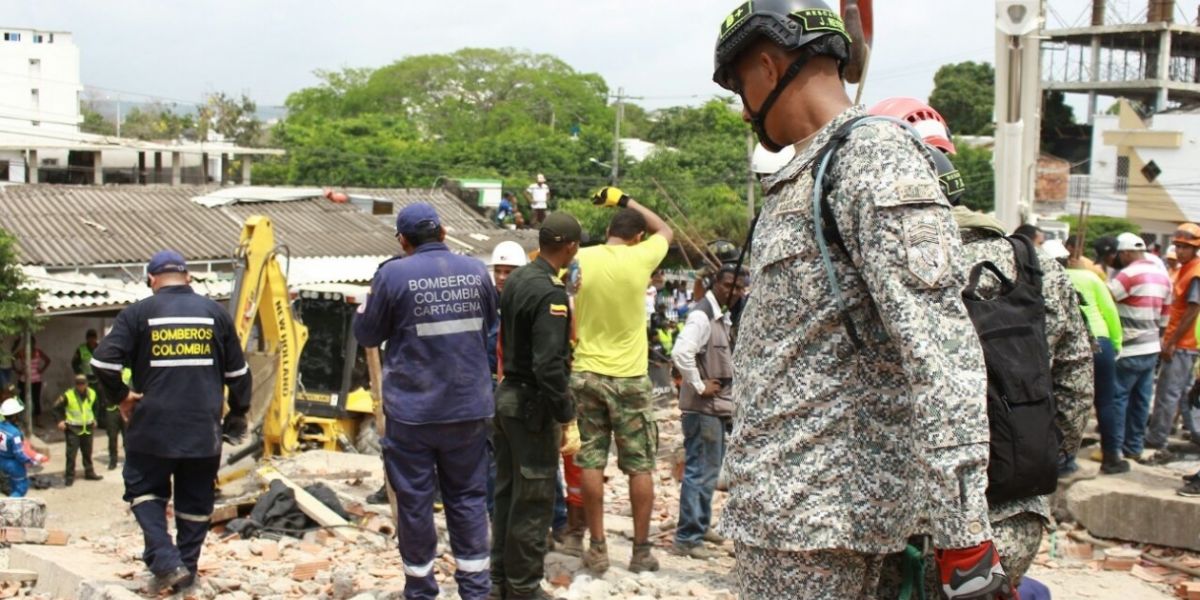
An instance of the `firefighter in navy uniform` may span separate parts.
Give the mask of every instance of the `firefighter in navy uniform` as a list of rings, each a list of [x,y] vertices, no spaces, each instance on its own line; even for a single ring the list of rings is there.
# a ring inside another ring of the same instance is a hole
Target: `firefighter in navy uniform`
[[[125,498],[143,532],[145,544],[143,559],[153,575],[151,592],[187,587],[194,579],[201,550],[210,522],[223,436],[239,440],[246,432],[246,414],[250,406],[251,378],[231,317],[219,304],[192,291],[185,259],[176,251],[166,250],[154,254],[147,267],[147,282],[155,294],[123,310],[95,352],[91,363],[110,399],[120,399],[119,411],[126,424]],[[165,511],[174,491],[177,546],[169,535]],[[132,390],[122,380],[122,367],[132,366]],[[227,385],[229,410],[222,422],[222,403]]]
[[[489,599],[526,600],[550,598],[540,586],[552,517],[560,451],[569,439],[579,439],[575,428],[575,405],[568,392],[570,343],[570,322],[567,291],[557,272],[569,265],[578,250],[582,232],[579,223],[567,213],[557,212],[547,217],[539,232],[540,250],[538,259],[510,274],[501,297],[501,341],[503,345],[504,377],[497,390],[494,440],[497,468],[492,557],[492,590]]]

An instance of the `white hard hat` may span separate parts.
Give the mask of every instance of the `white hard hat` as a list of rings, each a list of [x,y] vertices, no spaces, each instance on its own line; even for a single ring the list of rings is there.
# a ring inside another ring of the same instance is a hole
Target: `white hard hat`
[[[1146,251],[1146,246],[1145,241],[1139,236],[1128,231],[1117,236],[1117,251]]]
[[[9,398],[0,403],[0,415],[6,417],[23,412],[24,408],[21,402],[15,398]]]
[[[492,253],[491,260],[491,266],[502,265],[517,267],[526,265],[528,261],[524,250],[516,241],[504,241],[496,245]]]
[[[793,145],[785,146],[780,152],[776,153],[771,152],[760,144],[754,150],[751,162],[751,168],[754,173],[766,175],[773,174],[778,171],[790,162],[795,155],[795,149]]]
[[[1043,244],[1042,251],[1046,253],[1049,258],[1054,259],[1066,258],[1070,256],[1070,253],[1061,240],[1055,239],[1048,239]]]

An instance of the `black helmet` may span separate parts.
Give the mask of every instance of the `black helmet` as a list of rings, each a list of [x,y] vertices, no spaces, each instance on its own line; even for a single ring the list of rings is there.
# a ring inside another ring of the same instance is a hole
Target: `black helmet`
[[[951,205],[956,206],[960,203],[966,190],[962,175],[949,159],[947,155],[931,144],[928,149],[932,157],[940,185]]]
[[[843,69],[849,60],[850,38],[840,15],[821,0],[750,0],[741,4],[723,21],[715,50],[714,81],[723,88],[734,91],[735,86],[730,80],[729,68],[743,50],[760,37],[765,37],[785,50],[794,50],[812,46],[813,54],[829,56],[837,59]]]

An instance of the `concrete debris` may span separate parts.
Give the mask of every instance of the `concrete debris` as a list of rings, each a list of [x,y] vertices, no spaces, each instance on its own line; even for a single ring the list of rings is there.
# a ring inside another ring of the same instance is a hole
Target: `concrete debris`
[[[26,497],[27,498],[0,498],[0,527],[43,528],[45,524],[47,510],[45,502],[39,499]]]

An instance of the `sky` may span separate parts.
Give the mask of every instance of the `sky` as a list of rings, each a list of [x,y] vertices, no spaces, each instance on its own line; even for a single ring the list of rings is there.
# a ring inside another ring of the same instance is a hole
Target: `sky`
[[[313,70],[384,66],[408,55],[451,52],[462,47],[511,47],[556,55],[580,71],[601,74],[614,91],[620,86],[646,108],[698,103],[723,92],[711,82],[713,46],[720,20],[739,3],[735,0],[459,0],[445,3],[410,0],[204,0],[189,2],[161,0],[0,0],[0,25],[71,31],[81,52],[81,78],[95,96],[197,102],[211,92],[245,93],[263,106],[281,105],[290,92],[318,83]],[[863,97],[868,104],[892,96],[928,97],[939,65],[966,60],[992,61],[995,51],[992,0],[875,0],[875,47]],[[1084,24],[1090,0],[1049,0],[1048,20],[1052,26]],[[1145,12],[1146,0],[1109,0],[1112,17],[1132,19]],[[1180,12],[1195,17],[1199,0],[1180,0]]]

